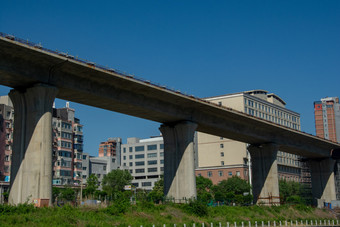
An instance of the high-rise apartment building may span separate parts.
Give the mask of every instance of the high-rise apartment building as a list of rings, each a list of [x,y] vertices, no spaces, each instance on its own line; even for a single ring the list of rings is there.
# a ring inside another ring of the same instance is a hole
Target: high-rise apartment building
[[[340,109],[339,98],[337,97],[330,97],[328,98],[323,98],[319,101],[314,102],[315,125],[316,129],[316,135],[323,138],[336,142],[340,142]]]
[[[65,108],[53,108],[52,129],[53,141],[52,146],[53,179],[53,185],[61,185],[79,183],[81,178],[82,170],[83,135],[82,130],[83,126],[75,116],[75,110],[69,107],[68,101]],[[14,110],[12,102],[8,96],[0,96],[0,114],[3,120],[0,120],[0,132],[2,127],[2,133],[0,133],[0,180],[10,181],[11,162],[13,138]]]
[[[338,97],[328,97],[326,98],[322,98],[321,101],[315,101],[314,104],[315,125],[316,131],[316,135],[323,138],[330,140],[334,142],[340,142],[340,105]],[[336,195],[337,199],[340,200],[340,163],[337,159],[335,167],[335,173]]]
[[[99,146],[99,152],[98,150],[99,156],[100,157],[115,157],[118,165],[120,165],[120,155],[121,145],[122,141],[121,138],[108,138],[108,140],[104,142],[101,142]]]
[[[153,187],[156,181],[160,179],[164,172],[164,146],[162,137],[157,137],[153,138],[146,139],[132,138],[127,138],[127,144],[122,144],[122,150],[121,158],[122,168],[127,168],[130,172],[133,177],[132,184],[133,186],[147,190],[152,190]]]
[[[8,96],[1,96],[0,99],[0,181],[4,181],[8,182],[10,181],[11,161],[12,152],[13,136],[14,112],[13,105],[11,101]]]
[[[215,184],[223,180],[235,175],[247,180],[251,180],[250,156],[247,150],[247,144],[229,139],[198,132],[197,135],[197,149],[198,161],[196,171],[196,175],[201,175],[210,178]],[[300,130],[300,114],[285,108],[286,104],[279,96],[264,90],[253,90],[244,92],[237,93],[207,98],[205,100],[215,103],[219,105],[228,107],[238,111],[246,113],[252,116],[294,129]],[[284,179],[298,181],[300,180],[301,166],[297,155],[287,153],[279,151],[277,158],[279,179]]]
[[[67,185],[76,183],[80,183],[82,176],[83,140],[83,134],[82,130],[83,126],[78,118],[75,117],[75,110],[69,107],[67,102],[65,108],[53,108],[53,115],[52,124],[54,140],[53,147],[53,185]]]

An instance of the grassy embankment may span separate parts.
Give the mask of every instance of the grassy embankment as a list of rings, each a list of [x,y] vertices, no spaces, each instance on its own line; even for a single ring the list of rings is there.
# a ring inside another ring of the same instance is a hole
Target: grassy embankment
[[[21,205],[14,207],[4,205],[0,205],[0,226],[99,226],[150,226],[154,225],[159,226],[174,224],[181,225],[185,224],[188,226],[194,223],[200,223],[205,222],[208,227],[212,222],[217,226],[220,221],[224,227],[228,221],[231,223],[235,222],[249,221],[261,223],[261,221],[308,220],[312,220],[335,219],[336,217],[332,212],[299,205],[294,207],[290,206],[264,207],[265,206],[234,207],[223,206],[217,207],[208,207],[195,204],[187,205],[177,205],[173,204],[167,205],[139,204],[140,205],[115,204],[108,207],[85,207],[75,208],[70,206],[45,208],[35,208],[30,205]]]

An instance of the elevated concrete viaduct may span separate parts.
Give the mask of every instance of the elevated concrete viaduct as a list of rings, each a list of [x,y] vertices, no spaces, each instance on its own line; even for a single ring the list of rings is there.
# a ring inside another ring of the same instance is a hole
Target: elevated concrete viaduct
[[[15,38],[2,35],[0,39],[0,84],[13,88],[10,94],[15,107],[15,129],[11,183],[10,202],[15,204],[24,202],[28,199],[41,198],[51,198],[51,173],[52,169],[50,160],[51,148],[51,129],[50,115],[52,108],[52,102],[55,97],[158,122],[162,124],[160,128],[164,138],[165,152],[164,176],[165,180],[165,191],[168,196],[178,199],[196,197],[193,154],[193,139],[195,130],[202,132],[236,140],[250,144],[249,149],[254,161],[253,169],[254,195],[257,203],[259,198],[269,195],[278,196],[276,153],[279,150],[304,156],[313,160],[312,164],[313,178],[320,187],[313,187],[315,197],[324,199],[328,201],[335,199],[334,178],[332,169],[331,150],[340,148],[340,144],[332,142],[235,111],[226,107],[216,105],[194,97],[185,95],[145,81],[139,80],[113,70],[104,68],[89,62],[84,62],[76,59],[71,56],[50,51]],[[35,160],[37,156],[41,158],[39,162]],[[320,185],[318,179],[323,179]]]

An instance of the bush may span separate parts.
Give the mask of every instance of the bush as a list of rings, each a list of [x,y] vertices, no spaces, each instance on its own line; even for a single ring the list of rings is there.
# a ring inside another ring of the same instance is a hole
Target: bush
[[[5,204],[0,204],[0,214],[25,214],[30,213],[35,211],[35,208],[33,204],[29,204],[25,203],[23,204],[19,204],[16,206],[9,205]]]
[[[122,196],[118,199],[116,200],[110,205],[105,209],[106,212],[112,215],[120,215],[125,213],[131,205],[129,199]]]
[[[205,203],[201,203],[203,202],[196,200],[192,200],[194,201],[190,201],[189,204],[187,204],[183,205],[183,210],[190,214],[194,214],[201,217],[203,216],[207,216],[208,214],[208,207]]]

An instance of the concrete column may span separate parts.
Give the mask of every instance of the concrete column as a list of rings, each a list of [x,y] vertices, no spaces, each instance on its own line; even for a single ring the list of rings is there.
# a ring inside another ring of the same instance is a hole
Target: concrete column
[[[271,144],[263,144],[259,146],[249,145],[247,150],[250,152],[252,163],[252,188],[254,199],[254,203],[259,204],[273,205],[274,204],[279,205],[280,200],[279,197],[279,188],[277,168],[277,153],[278,149],[276,144],[269,143]]]
[[[318,200],[319,201],[318,206],[323,206],[323,202],[331,202],[332,200],[336,200],[335,182],[334,175],[334,166],[336,161],[330,158],[326,158],[328,159],[316,160],[311,160],[309,161],[311,169],[312,192],[314,199]]]
[[[24,91],[12,90],[9,94],[14,106],[14,129],[13,148],[11,174],[11,186],[9,198],[9,203],[14,204],[24,203],[26,202],[30,203],[35,199],[49,199],[51,205],[52,197],[52,105],[57,93],[57,89],[47,85],[39,84],[33,87],[28,88]]]
[[[196,199],[196,183],[194,162],[195,164],[194,155],[194,134],[198,124],[186,121],[185,122],[181,122],[174,125],[162,125],[160,128],[164,141],[164,192],[167,197],[175,199],[176,202],[181,202],[178,200],[187,199]]]

